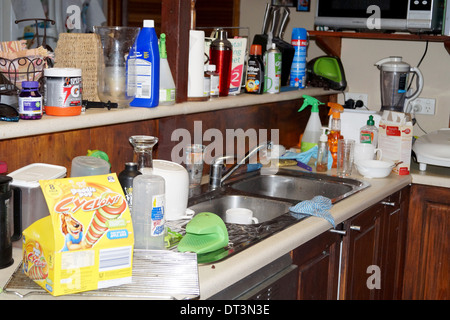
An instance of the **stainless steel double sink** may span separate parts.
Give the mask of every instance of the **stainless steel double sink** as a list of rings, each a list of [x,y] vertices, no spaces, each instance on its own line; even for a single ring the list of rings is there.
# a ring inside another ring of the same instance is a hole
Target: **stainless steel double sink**
[[[259,223],[251,225],[226,224],[230,240],[229,247],[214,253],[199,256],[199,262],[213,262],[230,256],[296,223],[308,216],[304,216],[300,219],[294,218],[289,212],[289,208],[302,201],[309,200],[319,195],[329,198],[335,203],[352,195],[368,187],[368,183],[354,179],[284,169],[280,168],[276,174],[265,175],[258,172],[248,173],[230,178],[223,186],[214,190],[209,190],[207,185],[202,186],[203,189],[196,190],[198,195],[192,196],[189,201],[189,208],[197,214],[203,212],[215,213],[224,220],[226,211],[232,208],[244,208],[252,210]]]

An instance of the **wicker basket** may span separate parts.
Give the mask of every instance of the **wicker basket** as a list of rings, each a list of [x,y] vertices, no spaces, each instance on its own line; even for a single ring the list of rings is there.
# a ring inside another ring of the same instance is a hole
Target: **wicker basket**
[[[99,49],[98,37],[94,34],[78,34],[64,33],[59,36],[58,44],[55,53],[55,67],[60,68],[77,68],[82,70],[83,86],[83,99],[91,101],[101,101],[98,95],[97,86],[98,73],[97,69],[99,57],[98,53]]]

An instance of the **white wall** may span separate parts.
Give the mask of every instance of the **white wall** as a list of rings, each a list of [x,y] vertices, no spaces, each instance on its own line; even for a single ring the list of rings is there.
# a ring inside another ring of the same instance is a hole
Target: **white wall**
[[[374,63],[385,57],[393,55],[403,56],[403,60],[416,67],[425,49],[425,42],[353,39],[343,39],[341,56],[348,83],[348,92],[365,93],[369,95],[368,107],[372,110],[379,111],[381,106],[379,78],[380,74]],[[424,89],[420,97],[436,99],[436,116],[417,115],[416,118],[423,129],[428,132],[449,127],[450,111],[450,56],[445,49],[443,43],[429,43],[428,52],[420,68],[424,77]],[[250,42],[255,34],[260,33],[262,25],[265,6],[271,0],[241,0],[241,27],[250,27]],[[311,0],[311,12],[296,12],[296,8],[291,8],[291,18],[288,24],[284,39],[289,42],[293,27],[301,27],[311,31],[314,27],[314,14],[317,0]],[[309,59],[325,54],[311,41],[308,54]],[[413,133],[419,137],[424,134],[416,125]]]

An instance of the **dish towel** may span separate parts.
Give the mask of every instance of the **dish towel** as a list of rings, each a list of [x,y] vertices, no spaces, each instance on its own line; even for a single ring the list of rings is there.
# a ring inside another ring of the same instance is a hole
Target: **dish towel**
[[[290,208],[291,215],[296,218],[299,219],[306,215],[310,215],[320,217],[326,219],[334,228],[336,227],[335,222],[333,217],[330,213],[329,210],[333,207],[332,203],[330,199],[322,196],[317,196],[310,200],[303,201],[294,206]]]

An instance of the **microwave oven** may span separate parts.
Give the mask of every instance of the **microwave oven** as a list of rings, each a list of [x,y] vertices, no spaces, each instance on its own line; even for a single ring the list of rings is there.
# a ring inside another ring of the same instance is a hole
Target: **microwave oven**
[[[359,31],[368,30],[375,31],[379,30],[386,31],[407,31],[415,33],[439,33],[442,29],[442,25],[445,0],[317,0],[317,9],[315,19],[315,27],[320,30],[326,28],[333,30],[355,30]]]

